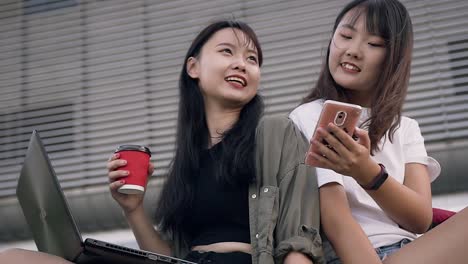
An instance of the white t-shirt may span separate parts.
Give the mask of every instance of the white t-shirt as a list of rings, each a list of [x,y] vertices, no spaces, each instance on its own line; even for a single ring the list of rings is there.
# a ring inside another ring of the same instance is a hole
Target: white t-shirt
[[[358,183],[351,177],[342,175],[330,170],[321,168],[317,168],[318,187],[327,183],[336,182],[344,186],[351,211],[353,216],[367,235],[373,246],[375,248],[394,243],[406,238],[412,240],[416,238],[416,235],[401,228],[391,219],[386,214]],[[403,183],[406,163],[421,163],[427,166],[432,181],[440,174],[440,165],[436,160],[428,156],[424,144],[424,139],[421,134],[418,122],[407,117],[402,117],[400,126],[395,132],[392,142],[382,139],[379,143],[380,151],[371,157],[378,163],[382,163],[386,168],[390,176],[396,179],[398,182]],[[324,100],[318,100],[301,105],[293,110],[289,117],[310,141],[317,124],[323,104]],[[360,118],[359,125],[369,117],[369,109],[364,108]]]

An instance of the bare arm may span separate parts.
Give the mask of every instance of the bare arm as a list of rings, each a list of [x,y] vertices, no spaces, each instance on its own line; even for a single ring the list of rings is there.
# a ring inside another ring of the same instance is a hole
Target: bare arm
[[[119,167],[125,165],[126,161],[119,159],[119,154],[117,153],[112,156],[107,165],[110,191],[112,196],[121,207],[126,217],[128,223],[134,234],[138,244],[141,249],[167,255],[171,255],[171,250],[169,245],[166,241],[162,240],[158,232],[154,228],[152,222],[145,212],[144,210],[143,203],[144,194],[124,194],[117,192],[118,188],[125,184],[125,177],[129,174],[123,170],[119,170]],[[148,175],[152,174],[154,170],[154,165],[150,162],[149,167]]]
[[[351,213],[343,186],[336,183],[330,183],[321,187],[319,191],[320,195],[321,221],[323,230],[333,246],[337,254],[340,258],[343,264],[354,263],[365,263],[369,264],[381,262],[366,235],[358,223],[356,222]]]
[[[427,231],[432,221],[432,208],[430,184],[426,166],[421,164],[412,163],[406,165],[405,170],[406,171],[404,184],[401,184],[390,176],[383,185],[377,191],[368,191],[368,193],[385,212],[396,222],[405,229],[415,233],[423,233]]]
[[[154,228],[152,223],[147,215],[144,210],[142,206],[135,209],[131,214],[126,214],[127,221],[132,230],[134,234],[138,244],[141,249],[162,254],[171,256],[171,249],[167,242],[162,239],[159,234]]]
[[[398,183],[393,177],[389,177],[379,189],[375,191],[368,191],[368,193],[385,212],[397,223],[404,228],[415,233],[422,233],[426,231],[431,223],[432,215],[432,210],[430,184],[427,170],[425,165],[412,163],[405,166],[405,180],[404,184]],[[310,165],[331,169],[341,174],[353,177],[359,184],[366,185],[379,173],[380,169],[378,165],[370,156],[370,141],[366,131],[357,128],[356,133],[359,138],[358,142],[354,141],[350,136],[334,125],[329,125],[328,130],[322,129],[318,129],[319,134],[330,144],[335,151],[331,150],[319,141],[313,141],[317,149],[327,157],[324,157],[315,153],[310,153]]]

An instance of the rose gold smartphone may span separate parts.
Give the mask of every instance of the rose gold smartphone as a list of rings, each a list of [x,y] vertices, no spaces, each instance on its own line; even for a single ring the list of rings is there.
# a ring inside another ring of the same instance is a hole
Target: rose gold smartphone
[[[314,139],[318,139],[315,131],[320,127],[327,129],[326,128],[330,122],[341,128],[348,134],[351,136],[353,136],[354,131],[360,116],[362,110],[361,106],[353,104],[345,103],[332,100],[326,100],[324,103],[319,120],[315,129],[313,137]],[[318,153],[313,147],[311,151]],[[324,139],[322,142],[327,145],[327,143]]]

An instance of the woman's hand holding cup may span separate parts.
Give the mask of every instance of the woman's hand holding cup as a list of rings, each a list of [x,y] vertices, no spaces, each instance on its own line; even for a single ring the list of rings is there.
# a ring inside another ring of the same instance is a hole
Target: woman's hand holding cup
[[[154,172],[154,165],[149,160],[150,154],[149,150],[145,147],[147,157],[142,153],[123,151],[119,151],[120,146],[116,152],[112,155],[107,164],[109,184],[110,191],[112,196],[122,208],[126,214],[129,214],[142,205],[148,177]],[[136,154],[138,156],[131,156]]]

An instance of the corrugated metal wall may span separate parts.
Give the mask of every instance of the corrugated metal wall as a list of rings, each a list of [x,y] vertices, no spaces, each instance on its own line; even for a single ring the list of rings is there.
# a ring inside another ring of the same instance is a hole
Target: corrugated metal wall
[[[0,199],[11,201],[31,130],[38,129],[41,133],[63,188],[69,190],[97,185],[105,187],[107,183],[105,162],[115,147],[123,143],[139,143],[149,145],[153,152],[157,177],[164,173],[172,157],[178,102],[177,79],[185,52],[196,33],[211,20],[232,17],[248,22],[258,33],[265,55],[260,93],[266,98],[267,114],[286,113],[294,108],[312,86],[318,74],[335,15],[344,4],[344,0],[299,0],[289,1],[255,0],[220,1],[190,0],[161,1],[151,0],[48,0],[1,0],[0,5],[0,169]],[[444,165],[455,160],[448,152],[466,156],[468,147],[468,36],[468,2],[461,0],[405,0],[404,2],[412,16],[415,34],[415,49],[410,90],[404,112],[419,121],[429,149]],[[438,188],[443,192],[468,189],[468,180],[454,184],[460,177],[451,175]],[[0,200],[0,215],[6,213]],[[468,164],[458,164],[468,171]]]

